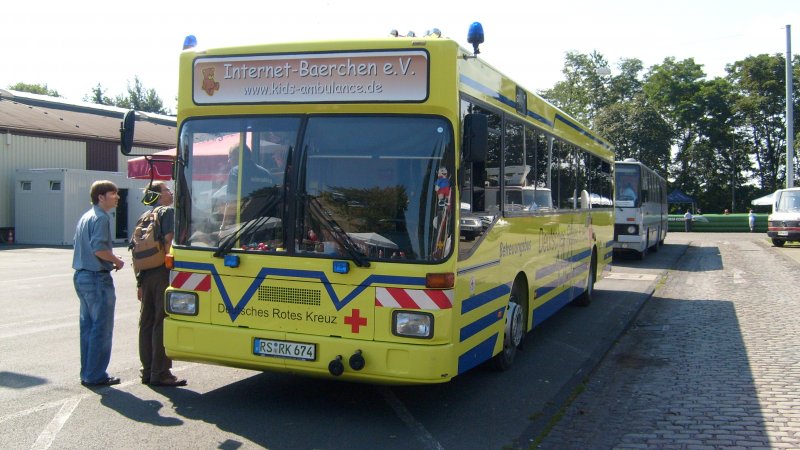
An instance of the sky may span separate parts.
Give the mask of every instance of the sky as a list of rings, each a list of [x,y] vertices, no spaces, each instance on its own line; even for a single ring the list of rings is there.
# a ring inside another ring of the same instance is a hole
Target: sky
[[[786,25],[791,25],[791,53],[800,54],[800,0],[609,0],[604,2],[588,0],[537,1],[533,0],[406,0],[389,3],[381,0],[297,0],[293,2],[222,0],[116,2],[105,0],[80,0],[73,2],[32,0],[5,2],[0,23],[0,89],[16,83],[45,84],[69,100],[82,101],[99,82],[111,98],[125,93],[136,75],[146,89],[153,89],[174,114],[178,80],[178,59],[185,35],[195,34],[200,48],[325,39],[386,37],[393,28],[404,34],[413,30],[418,36],[435,27],[468,49],[467,31],[471,22],[480,21],[486,34],[480,57],[531,91],[547,89],[563,78],[564,57],[568,52],[601,53],[609,62],[613,72],[622,58],[639,58],[647,69],[668,57],[691,58],[703,66],[708,78],[725,76],[725,65],[759,54],[787,54]]]

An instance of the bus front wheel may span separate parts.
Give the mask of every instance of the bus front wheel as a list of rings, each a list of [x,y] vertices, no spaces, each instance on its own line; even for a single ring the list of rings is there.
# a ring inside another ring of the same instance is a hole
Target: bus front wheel
[[[493,357],[492,364],[495,369],[503,371],[508,370],[512,365],[517,351],[521,346],[524,337],[526,332],[525,319],[527,315],[525,309],[526,304],[525,299],[524,289],[519,281],[515,281],[511,292],[506,314],[506,321],[504,330],[503,347],[502,351]]]
[[[776,247],[783,247],[785,243],[785,241],[780,239],[773,238],[772,241],[773,245]]]

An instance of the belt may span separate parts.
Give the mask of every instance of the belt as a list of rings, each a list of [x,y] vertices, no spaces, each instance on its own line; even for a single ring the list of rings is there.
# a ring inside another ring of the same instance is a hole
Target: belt
[[[110,273],[110,270],[103,270],[95,271],[84,269],[80,269],[77,271],[84,271],[96,273]]]

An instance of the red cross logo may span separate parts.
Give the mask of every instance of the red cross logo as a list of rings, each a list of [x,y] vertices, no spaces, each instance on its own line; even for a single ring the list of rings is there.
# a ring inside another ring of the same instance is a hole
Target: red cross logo
[[[359,326],[367,326],[367,319],[364,317],[360,317],[360,309],[353,309],[351,316],[345,316],[344,321],[345,324],[351,325],[351,333],[359,333]]]

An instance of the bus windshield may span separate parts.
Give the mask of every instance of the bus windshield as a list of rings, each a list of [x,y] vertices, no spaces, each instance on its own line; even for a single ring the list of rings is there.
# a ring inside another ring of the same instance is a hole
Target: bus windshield
[[[616,186],[615,206],[622,207],[638,207],[641,199],[640,190],[640,169],[638,165],[631,165],[617,164],[615,170]]]
[[[786,190],[788,191],[783,191],[778,194],[778,200],[776,204],[775,211],[778,212],[800,212],[800,191],[792,190]]]
[[[447,257],[452,247],[454,193],[448,189],[454,182],[453,133],[447,121],[439,117],[357,116],[296,116],[292,117],[222,118],[190,120],[185,123],[181,133],[180,148],[184,162],[178,178],[185,187],[179,191],[176,244],[215,248],[220,252],[238,251],[352,259],[356,261],[380,260],[437,261]]]

